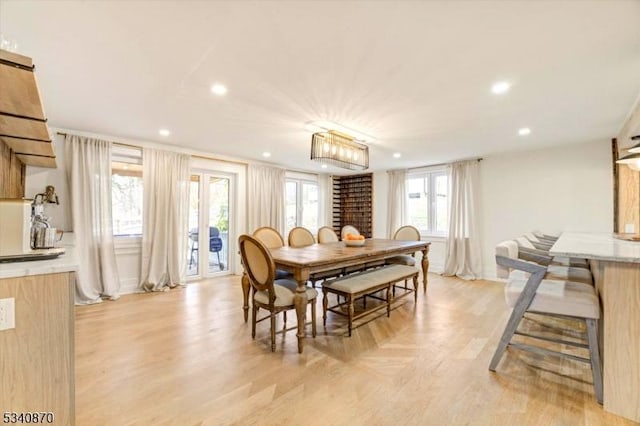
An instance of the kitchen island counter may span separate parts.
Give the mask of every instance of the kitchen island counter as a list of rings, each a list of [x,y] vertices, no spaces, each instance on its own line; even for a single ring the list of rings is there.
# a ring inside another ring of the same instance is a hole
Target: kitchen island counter
[[[74,245],[74,235],[71,233],[65,233],[62,240],[57,246],[65,249],[65,253],[54,259],[10,262],[4,262],[0,263],[0,279],[49,274],[65,272],[75,272],[78,267],[78,260],[76,256]],[[46,249],[42,251],[46,254]]]

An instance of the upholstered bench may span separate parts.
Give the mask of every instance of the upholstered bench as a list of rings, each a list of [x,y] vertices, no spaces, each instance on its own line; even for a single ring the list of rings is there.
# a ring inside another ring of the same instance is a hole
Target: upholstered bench
[[[392,299],[391,288],[394,283],[412,278],[414,286],[414,301],[417,297],[418,281],[418,271],[415,267],[403,265],[388,265],[380,268],[346,276],[323,282],[323,322],[326,326],[327,310],[348,317],[348,335],[351,336],[353,321],[378,310],[386,307],[388,317],[390,314]],[[329,292],[344,297],[347,301],[333,306],[328,306],[328,296]],[[371,308],[366,310],[366,296],[378,298],[386,303]],[[365,298],[364,311],[355,314],[354,301],[361,297]],[[373,296],[373,294],[386,289],[386,294],[384,299]],[[348,307],[346,315],[340,308],[344,306]]]

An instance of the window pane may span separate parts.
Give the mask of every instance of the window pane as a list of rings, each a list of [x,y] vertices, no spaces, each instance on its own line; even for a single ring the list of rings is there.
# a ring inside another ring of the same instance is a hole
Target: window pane
[[[291,229],[297,226],[297,183],[292,181],[286,181],[286,204],[285,208],[286,220],[286,229],[285,231],[287,235]]]
[[[198,239],[199,217],[199,197],[200,177],[196,175],[192,175],[190,182],[189,205],[189,216],[188,220],[189,238],[188,244],[189,250],[189,255],[187,273],[188,276],[197,275],[199,271],[198,266]]]
[[[411,178],[407,180],[407,188],[408,196],[407,205],[408,219],[409,223],[417,228],[421,231],[425,232],[429,232],[429,202],[427,190],[428,186],[428,178],[422,177],[417,178]]]
[[[112,200],[113,234],[117,236],[142,235],[142,219],[143,191],[141,173],[130,171],[128,167],[123,166],[121,169],[114,168],[112,178]]]
[[[448,176],[445,174],[440,174],[435,176],[436,196],[436,210],[435,214],[436,226],[435,232],[439,233],[448,233]]]
[[[209,183],[209,233],[208,256],[209,272],[223,271],[228,270],[228,251],[229,243],[228,239],[229,229],[229,179],[216,177],[211,177]]]
[[[318,194],[318,185],[310,183],[302,183],[302,226],[306,228],[315,234],[318,229],[318,215],[319,211]]]

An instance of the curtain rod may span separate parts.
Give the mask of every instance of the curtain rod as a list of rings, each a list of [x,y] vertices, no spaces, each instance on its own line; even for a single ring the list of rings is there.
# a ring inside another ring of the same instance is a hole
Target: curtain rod
[[[215,157],[198,155],[194,154],[189,154],[191,157],[200,159],[211,160],[228,163],[243,165],[248,165],[248,163],[246,162],[237,161],[222,159]],[[114,145],[123,147],[134,148],[138,149],[142,148],[141,146],[118,142],[113,142]],[[57,132],[57,135],[68,136],[68,134],[63,132]]]
[[[453,161],[448,163],[446,163],[432,164],[428,165],[410,168],[406,169],[409,170],[413,170],[427,168],[432,167],[436,167],[449,165],[455,162],[464,161],[470,161],[475,160],[479,162],[483,160],[482,156],[479,158]]]

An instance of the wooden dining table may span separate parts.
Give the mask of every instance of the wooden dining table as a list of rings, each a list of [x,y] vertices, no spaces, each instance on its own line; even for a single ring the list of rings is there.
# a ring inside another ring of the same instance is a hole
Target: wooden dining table
[[[298,352],[303,353],[305,333],[305,314],[308,300],[305,289],[311,274],[358,265],[369,264],[395,256],[403,254],[413,254],[420,251],[422,255],[423,288],[425,293],[427,288],[427,274],[429,265],[428,254],[431,243],[426,241],[407,241],[387,239],[367,239],[363,246],[357,247],[346,246],[344,241],[318,244],[295,248],[287,246],[269,249],[277,268],[291,272],[298,285],[294,299],[298,324],[297,336],[298,340]],[[248,317],[250,284],[247,277],[243,274],[242,283],[244,298],[244,315],[246,323]]]

